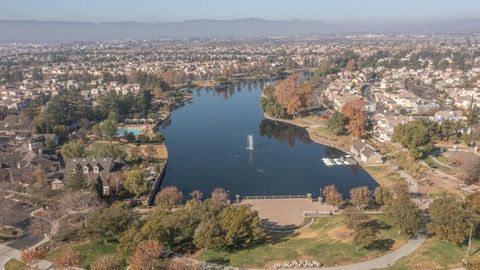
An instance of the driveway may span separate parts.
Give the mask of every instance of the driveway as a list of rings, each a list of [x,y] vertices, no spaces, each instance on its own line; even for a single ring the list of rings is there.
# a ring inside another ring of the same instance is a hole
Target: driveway
[[[10,247],[17,249],[22,249],[34,246],[37,243],[43,239],[43,235],[38,235],[33,232],[31,224],[32,220],[30,214],[34,211],[40,207],[35,207],[28,204],[22,203],[18,203],[13,206],[12,209],[13,210],[7,219],[6,218],[5,224],[11,226],[19,228],[23,230],[24,236],[21,238],[11,241],[7,245]]]

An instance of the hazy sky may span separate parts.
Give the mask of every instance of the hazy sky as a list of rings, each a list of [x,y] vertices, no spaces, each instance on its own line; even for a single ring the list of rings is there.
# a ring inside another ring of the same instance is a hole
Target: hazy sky
[[[433,21],[476,19],[480,18],[480,0],[0,0],[0,19],[17,19],[101,22],[110,21],[167,22],[195,19],[229,19],[251,17],[270,19],[295,19],[318,20],[329,22],[366,22]]]

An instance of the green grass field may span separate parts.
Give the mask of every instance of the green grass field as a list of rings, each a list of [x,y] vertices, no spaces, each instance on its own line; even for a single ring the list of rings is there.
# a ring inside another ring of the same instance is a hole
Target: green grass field
[[[437,169],[445,173],[450,174],[452,173],[452,170],[449,168],[437,162],[430,157],[428,157],[424,160],[426,164],[427,163],[428,166],[434,169]]]
[[[67,249],[71,247],[76,251],[80,253],[82,258],[79,267],[86,268],[88,267],[99,257],[106,254],[114,254],[116,250],[117,244],[110,244],[106,245],[97,241],[90,241],[77,243],[73,243],[62,246],[58,248],[54,249],[48,253],[46,259],[53,261],[55,257],[59,256]]]
[[[381,230],[373,247],[367,250],[365,249],[361,250],[357,253],[346,228],[343,224],[343,217],[339,216],[319,218],[309,227],[301,230],[293,234],[288,234],[270,233],[266,242],[253,248],[235,251],[217,250],[213,250],[205,251],[199,255],[201,259],[209,262],[242,267],[268,267],[274,264],[286,261],[303,259],[314,260],[322,263],[327,266],[347,264],[361,261],[377,257],[385,253],[391,248],[396,248],[402,245],[408,238],[404,235],[398,235],[394,229],[386,227]],[[380,217],[379,222],[383,222]]]
[[[394,265],[387,269],[398,270],[423,269],[448,269],[461,266],[461,262],[466,253],[467,247],[465,246],[459,246],[455,244],[447,243],[441,241],[437,238],[429,238],[422,247],[409,256],[399,261]],[[478,240],[474,242],[471,255],[478,254],[480,247],[480,243]]]
[[[5,264],[4,269],[7,270],[23,270],[27,268],[27,266],[22,262],[18,260],[14,259],[11,259]]]

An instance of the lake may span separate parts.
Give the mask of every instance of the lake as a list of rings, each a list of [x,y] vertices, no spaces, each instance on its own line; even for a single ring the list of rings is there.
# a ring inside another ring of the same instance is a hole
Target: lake
[[[345,154],[337,149],[312,142],[304,129],[296,126],[272,121],[265,119],[259,103],[263,81],[241,83],[223,90],[205,89],[194,89],[192,101],[174,110],[169,120],[158,128],[165,135],[169,156],[168,165],[162,186],[177,186],[186,196],[194,190],[201,190],[206,198],[215,187],[224,187],[233,199],[237,195],[304,195],[311,192],[315,198],[319,195],[320,189],[327,185],[333,184],[347,197],[350,189],[359,186],[366,186],[373,190],[378,184],[361,166],[337,166],[327,167],[321,160],[325,157],[338,157]],[[248,134],[253,134],[254,151],[246,151]]]

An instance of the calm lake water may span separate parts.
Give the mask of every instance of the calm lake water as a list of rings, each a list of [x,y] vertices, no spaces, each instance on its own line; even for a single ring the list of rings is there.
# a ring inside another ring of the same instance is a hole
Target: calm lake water
[[[162,186],[176,186],[186,195],[195,190],[201,190],[207,197],[215,187],[222,187],[229,191],[232,198],[236,195],[303,195],[310,193],[317,197],[321,188],[334,183],[346,197],[352,187],[367,186],[373,190],[377,185],[373,178],[359,166],[338,166],[328,167],[322,163],[322,157],[337,157],[344,154],[333,148],[317,144],[311,141],[306,131],[302,128],[265,119],[259,105],[259,100],[263,82],[252,82],[239,84],[227,89],[219,90],[207,89],[193,90],[193,101],[173,111],[170,120],[158,129],[166,136],[166,143],[169,153],[169,162]],[[246,151],[248,134],[253,134],[254,151]]]

